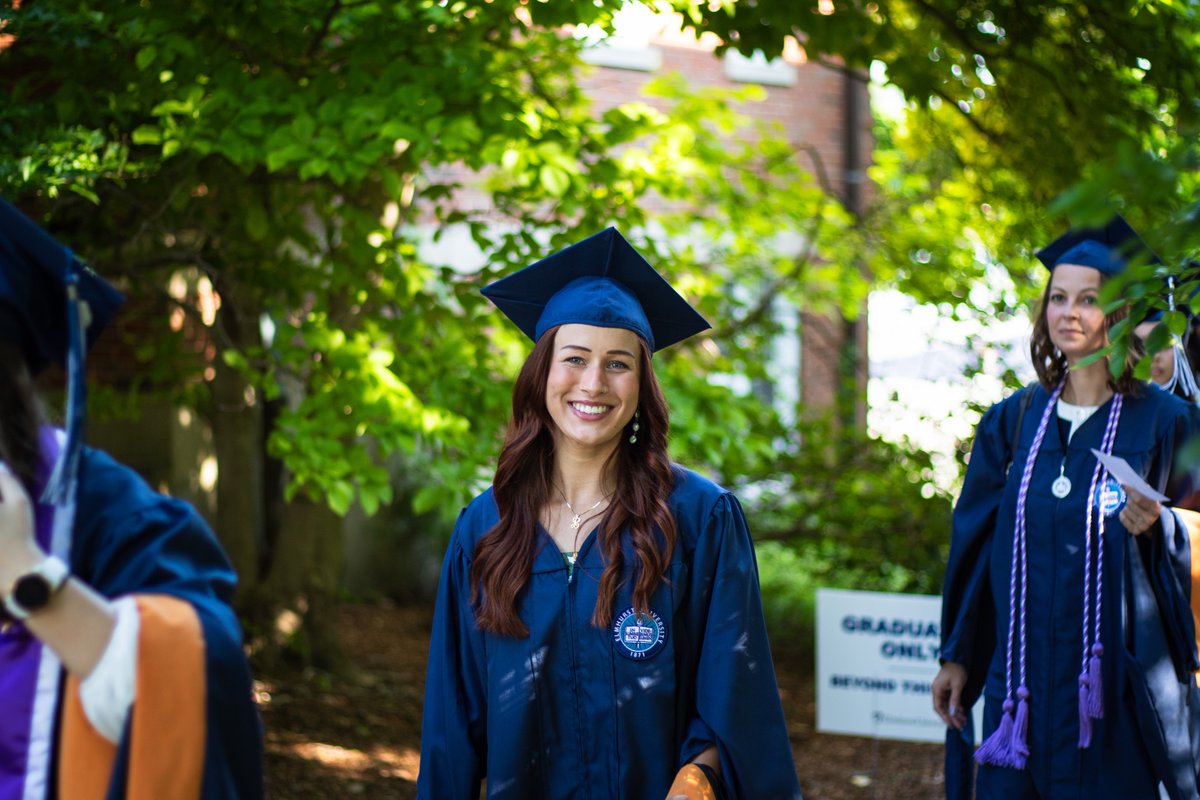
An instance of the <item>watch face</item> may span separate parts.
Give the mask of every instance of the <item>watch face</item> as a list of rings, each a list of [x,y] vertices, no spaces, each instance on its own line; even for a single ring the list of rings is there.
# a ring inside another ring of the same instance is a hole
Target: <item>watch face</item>
[[[51,587],[46,578],[40,575],[33,574],[24,576],[17,581],[13,589],[13,597],[20,606],[29,611],[33,611],[41,608],[47,604],[51,595]]]

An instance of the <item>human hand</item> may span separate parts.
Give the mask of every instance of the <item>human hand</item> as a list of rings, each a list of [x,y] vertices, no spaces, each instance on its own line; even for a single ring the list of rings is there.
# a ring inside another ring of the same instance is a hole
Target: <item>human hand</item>
[[[967,671],[965,667],[954,662],[944,661],[932,684],[933,709],[947,726],[961,730],[966,723],[966,711],[962,707],[962,692],[967,680]]]
[[[1139,535],[1149,529],[1159,518],[1161,510],[1161,503],[1146,497],[1130,487],[1124,487],[1127,494],[1127,500],[1119,515],[1120,520],[1128,531],[1135,535]]]
[[[45,558],[45,554],[37,544],[34,536],[33,505],[23,485],[6,464],[0,461],[0,593],[6,593],[17,578],[28,572]]]
[[[716,793],[704,772],[694,762],[681,768],[668,791],[667,800],[716,800]]]

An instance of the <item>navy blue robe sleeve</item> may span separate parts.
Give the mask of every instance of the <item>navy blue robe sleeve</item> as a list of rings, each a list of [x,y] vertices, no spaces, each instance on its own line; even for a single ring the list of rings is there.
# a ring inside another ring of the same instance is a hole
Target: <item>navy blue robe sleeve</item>
[[[973,706],[982,692],[988,664],[995,646],[995,612],[992,606],[989,577],[991,541],[1013,458],[1014,440],[1027,415],[1035,420],[1041,410],[1032,412],[1030,398],[1021,394],[1035,392],[1038,387],[1032,386],[991,407],[983,416],[977,428],[962,490],[953,512],[951,545],[943,587],[940,659],[964,665],[969,675],[961,700],[968,715],[967,724],[962,731],[947,727],[945,758],[946,797],[966,800],[973,796],[974,776]]]
[[[725,492],[715,505],[692,560],[693,605],[702,634],[695,667],[696,683],[696,714],[690,724],[680,757],[681,766],[714,742],[718,748],[723,779],[733,798],[761,800],[794,800],[801,797],[765,628],[756,559],[743,511],[733,495]]]
[[[1195,627],[1190,605],[1191,593],[1191,555],[1186,526],[1167,508],[1158,522],[1142,535],[1135,538],[1152,587],[1172,659],[1181,679],[1200,667],[1197,657]],[[1182,469],[1177,462],[1180,450],[1196,434],[1197,410],[1189,405],[1186,415],[1178,418],[1164,433],[1158,443],[1156,458],[1151,465],[1147,479],[1152,486],[1166,486],[1165,493],[1173,500],[1187,502],[1195,497],[1191,489],[1190,470]]]
[[[1184,800],[1197,797],[1197,766],[1200,755],[1200,693],[1192,675],[1198,665],[1194,621],[1191,611],[1191,548],[1185,524],[1167,507],[1156,524],[1140,536],[1128,537],[1125,582],[1125,662],[1136,715],[1146,749],[1171,800]],[[1161,434],[1146,478],[1152,486],[1162,486],[1171,499],[1194,508],[1195,495],[1189,473],[1177,463],[1178,452],[1196,432],[1196,409],[1190,406]]]
[[[961,494],[954,508],[951,543],[943,589],[941,659],[964,665],[970,672],[973,665],[985,667],[994,643],[988,576],[990,543],[1004,491],[1011,454],[1011,437],[1016,423],[1007,419],[1005,403],[992,406],[983,416],[977,428]]]
[[[1174,584],[1173,568],[1169,562],[1187,554],[1188,540],[1178,519],[1168,511],[1161,527],[1146,543],[1128,537],[1125,582],[1126,621],[1124,659],[1136,716],[1146,751],[1171,800],[1194,800],[1197,795],[1197,751],[1200,741],[1197,712],[1200,707],[1200,693],[1190,671],[1195,659],[1195,638],[1179,643],[1180,634],[1163,604],[1163,598],[1180,589]],[[1180,651],[1187,651],[1191,660],[1186,666],[1179,661]],[[1189,615],[1187,630],[1193,631]]]
[[[426,679],[422,728],[420,772],[418,778],[418,797],[427,800],[477,800],[485,771],[487,719],[485,650],[483,636],[475,625],[470,595],[470,559],[464,549],[465,528],[470,515],[464,512],[460,517],[445,557],[437,594]]]
[[[71,568],[86,582],[108,598],[141,593],[160,593],[186,600],[195,610],[204,636],[207,716],[202,798],[262,798],[262,724],[253,698],[251,676],[244,654],[240,624],[230,604],[237,577],[211,529],[190,505],[154,492],[133,472],[99,451],[87,450],[81,471]],[[127,726],[110,789],[112,796],[122,796],[119,787],[124,783],[129,734]]]

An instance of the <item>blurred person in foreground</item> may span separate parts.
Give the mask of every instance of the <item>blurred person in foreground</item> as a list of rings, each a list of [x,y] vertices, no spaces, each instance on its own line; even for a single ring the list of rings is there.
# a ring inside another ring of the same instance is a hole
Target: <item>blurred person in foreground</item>
[[[0,698],[0,800],[89,799],[173,800],[262,797],[261,730],[236,617],[229,604],[236,578],[210,529],[189,505],[153,492],[140,477],[105,454],[83,446],[84,353],[124,302],[121,295],[6,201],[0,200]],[[66,431],[47,425],[33,378],[52,362],[67,368]]]
[[[740,505],[730,491],[668,460],[668,406],[655,376],[651,354],[710,327],[615,229],[609,228],[483,289],[485,294],[536,343],[513,387],[513,416],[492,485],[461,513],[447,551],[438,592],[426,687],[418,794],[426,800],[475,800],[485,778],[488,798],[735,798],[739,800],[793,800],[801,796],[765,631],[754,549]]]
[[[933,684],[933,708],[947,724],[946,796],[1015,800],[1109,800],[1164,797],[1191,800],[1197,797],[1195,709],[1198,697],[1192,674],[1198,663],[1190,608],[1190,558],[1187,534],[1178,513],[1147,495],[1158,491],[1177,502],[1191,493],[1187,473],[1175,468],[1178,452],[1197,427],[1196,407],[1133,377],[1141,352],[1132,346],[1121,369],[1111,371],[1107,358],[1088,360],[1109,343],[1109,329],[1128,314],[1124,305],[1106,315],[1098,298],[1103,284],[1135,258],[1150,257],[1136,233],[1119,216],[1102,229],[1072,229],[1037,254],[1050,272],[1030,343],[1038,381],[992,407],[980,420],[954,520],[943,598],[941,669]],[[983,693],[983,742],[973,754],[979,772],[973,781],[971,707]],[[1133,476],[1115,477],[1095,453],[1124,460]]]
[[[1167,314],[1176,311],[1182,314],[1185,323],[1182,335],[1178,337],[1171,335],[1166,346],[1156,351],[1152,356],[1150,380],[1165,391],[1173,392],[1191,404],[1200,404],[1200,384],[1197,380],[1196,367],[1200,363],[1200,321],[1192,311],[1190,304],[1176,304],[1175,299],[1175,277],[1168,276],[1167,310],[1155,309],[1139,324],[1134,328],[1133,334],[1143,352],[1155,329],[1162,325]],[[1189,267],[1194,280],[1200,264],[1193,264]]]

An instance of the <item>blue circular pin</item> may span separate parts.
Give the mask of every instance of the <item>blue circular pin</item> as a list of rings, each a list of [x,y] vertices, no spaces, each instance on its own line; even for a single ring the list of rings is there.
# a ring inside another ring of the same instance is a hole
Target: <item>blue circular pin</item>
[[[667,639],[667,628],[663,620],[657,613],[653,612],[639,614],[631,607],[622,612],[616,617],[612,629],[614,647],[621,655],[633,660],[640,660],[654,656],[663,648]]]
[[[1121,485],[1113,477],[1108,477],[1101,485],[1097,487],[1095,499],[1096,507],[1106,518],[1110,518],[1118,514],[1124,507],[1127,501],[1127,494]]]

